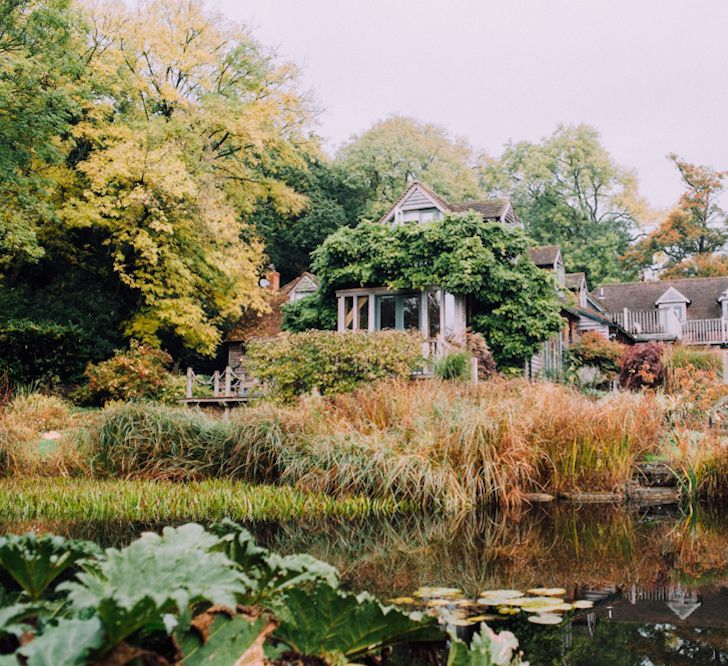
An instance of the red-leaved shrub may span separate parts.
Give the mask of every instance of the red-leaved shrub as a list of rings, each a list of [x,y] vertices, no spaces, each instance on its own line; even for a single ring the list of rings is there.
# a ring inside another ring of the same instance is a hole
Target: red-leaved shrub
[[[665,369],[662,359],[665,347],[660,343],[651,342],[636,345],[627,349],[622,358],[620,377],[620,384],[624,387],[631,390],[638,390],[646,388],[656,388],[664,385],[665,379]]]

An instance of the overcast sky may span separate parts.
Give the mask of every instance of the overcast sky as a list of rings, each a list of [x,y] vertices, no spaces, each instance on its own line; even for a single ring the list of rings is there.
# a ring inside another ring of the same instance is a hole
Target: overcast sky
[[[728,0],[296,0],[259,0],[255,3],[236,0],[210,1],[228,16],[253,26],[258,39],[302,67],[304,80],[322,109],[319,130],[330,150],[389,114],[404,114],[445,126],[453,134],[466,137],[474,146],[496,156],[508,140],[537,140],[553,131],[558,123],[588,123],[599,129],[606,146],[620,164],[637,169],[643,193],[656,208],[673,205],[680,193],[679,180],[665,156],[672,151],[691,161],[728,169]]]

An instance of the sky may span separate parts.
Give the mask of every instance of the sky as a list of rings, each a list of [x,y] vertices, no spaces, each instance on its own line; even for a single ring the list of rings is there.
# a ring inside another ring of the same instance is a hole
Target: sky
[[[252,26],[256,37],[302,68],[302,81],[321,109],[318,128],[330,153],[353,135],[364,131],[376,121],[393,114],[403,114],[444,126],[452,135],[465,137],[475,148],[497,156],[508,141],[537,141],[553,132],[558,124],[588,123],[599,129],[604,144],[619,164],[637,170],[642,192],[654,208],[673,206],[682,191],[678,174],[666,157],[671,151],[690,161],[728,169],[728,0],[267,0],[210,0],[224,15]]]

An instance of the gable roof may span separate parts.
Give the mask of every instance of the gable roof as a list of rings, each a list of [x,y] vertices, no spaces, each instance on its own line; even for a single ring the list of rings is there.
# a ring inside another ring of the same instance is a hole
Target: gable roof
[[[308,281],[312,282],[317,289],[320,284],[319,279],[313,274],[307,271],[306,271],[282,287],[279,291],[279,293],[288,297],[290,293],[296,290],[299,285]]]
[[[671,286],[655,301],[655,305],[659,305],[663,303],[691,303],[690,299],[685,296],[673,287]]]
[[[573,290],[579,290],[582,286],[586,286],[586,278],[584,272],[576,272],[574,273],[569,273],[565,275],[565,285],[568,289]]]
[[[728,276],[721,277],[693,278],[647,282],[633,282],[601,285],[591,292],[591,297],[610,313],[620,312],[625,308],[634,311],[656,309],[655,304],[666,291],[672,287],[688,299],[687,314],[688,319],[712,319],[721,317],[721,307],[718,300],[723,292],[728,288]]]
[[[454,203],[449,202],[424,184],[418,181],[413,181],[384,215],[380,218],[379,222],[384,223],[390,220],[396,209],[414,193],[419,191],[432,201],[433,206],[444,212],[467,212],[472,210],[480,214],[484,220],[497,220],[513,224],[521,222],[514,213],[510,199],[506,198],[498,198],[458,202]]]
[[[529,248],[528,253],[529,257],[537,267],[548,267],[553,268],[561,254],[560,245],[548,245],[546,246],[538,246]]]

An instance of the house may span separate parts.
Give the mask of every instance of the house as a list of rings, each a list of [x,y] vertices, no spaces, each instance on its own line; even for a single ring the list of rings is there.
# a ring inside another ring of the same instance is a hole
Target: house
[[[254,338],[261,338],[272,337],[281,332],[283,316],[283,306],[288,303],[292,303],[313,294],[319,288],[319,281],[316,276],[308,272],[303,273],[282,287],[280,285],[280,274],[271,266],[261,284],[269,289],[269,311],[264,313],[256,312],[245,312],[226,339],[228,366],[234,368],[239,366],[244,353],[246,343]]]
[[[637,342],[653,341],[680,342],[690,345],[705,345],[719,348],[728,347],[728,277],[706,277],[611,284],[601,285],[591,292],[591,298],[608,318],[619,325]]]
[[[425,356],[443,354],[449,342],[464,343],[467,325],[467,304],[465,295],[448,293],[434,285],[425,291],[399,290],[390,290],[384,287],[361,287],[336,291],[338,310],[337,322],[339,331],[355,330],[416,329],[422,333]],[[521,222],[514,213],[510,200],[505,198],[453,203],[447,201],[423,184],[415,181],[411,183],[399,198],[378,222],[386,224],[422,223],[442,219],[446,213],[475,211],[485,220],[496,221],[509,225],[520,226]]]

